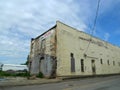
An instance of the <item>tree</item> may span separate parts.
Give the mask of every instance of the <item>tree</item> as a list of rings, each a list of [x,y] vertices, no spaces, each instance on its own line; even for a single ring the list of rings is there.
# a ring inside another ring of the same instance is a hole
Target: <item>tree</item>
[[[27,61],[24,63],[20,65],[28,65],[29,61],[29,54],[27,57]]]

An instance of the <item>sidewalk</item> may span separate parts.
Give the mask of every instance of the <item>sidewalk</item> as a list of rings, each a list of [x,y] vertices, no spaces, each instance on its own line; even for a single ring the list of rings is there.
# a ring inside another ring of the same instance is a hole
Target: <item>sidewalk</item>
[[[42,84],[55,83],[63,81],[60,79],[43,79],[37,78],[34,80],[29,80],[26,78],[22,78],[18,77],[16,78],[8,78],[10,79],[0,81],[0,87],[7,87],[16,86],[20,86],[33,85],[38,85]]]

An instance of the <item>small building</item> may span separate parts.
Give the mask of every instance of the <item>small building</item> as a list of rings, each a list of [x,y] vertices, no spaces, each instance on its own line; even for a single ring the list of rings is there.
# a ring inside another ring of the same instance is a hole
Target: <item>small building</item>
[[[40,73],[41,73],[46,77],[50,77],[48,78],[55,77],[69,77],[94,75],[100,75],[115,74],[119,74],[120,72],[120,48],[109,43],[105,41],[95,37],[90,37],[92,36],[82,31],[78,31],[78,30],[63,23],[59,21],[57,21],[55,26],[54,26],[39,36],[31,39],[31,45],[29,57],[29,69],[30,73],[36,75]],[[88,45],[90,43],[89,47],[88,49]]]
[[[28,69],[27,65],[22,65],[10,64],[3,64],[2,69],[2,71],[10,71],[8,70],[17,71],[25,71],[23,70],[28,71]]]

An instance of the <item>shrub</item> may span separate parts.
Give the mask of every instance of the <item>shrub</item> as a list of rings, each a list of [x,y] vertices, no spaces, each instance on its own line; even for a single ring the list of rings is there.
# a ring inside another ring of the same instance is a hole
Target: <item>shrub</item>
[[[43,78],[44,77],[42,73],[40,71],[39,74],[36,76],[39,78]]]
[[[22,77],[29,77],[30,76],[29,72],[16,72],[12,73],[10,72],[0,71],[0,77],[8,76],[12,76],[17,77],[17,76]]]

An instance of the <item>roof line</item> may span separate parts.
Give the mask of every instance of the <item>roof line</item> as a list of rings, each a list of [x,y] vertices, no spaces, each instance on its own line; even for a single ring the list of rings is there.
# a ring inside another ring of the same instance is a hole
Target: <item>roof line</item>
[[[49,31],[57,26],[58,25],[54,25],[54,26],[43,33],[35,38],[33,39],[37,39]]]
[[[81,32],[90,36],[91,36],[91,35],[85,32],[81,31],[78,31],[80,30],[75,28],[71,26],[69,26],[69,25],[64,23],[60,21],[56,21],[59,22],[64,25],[69,27],[79,32]],[[102,41],[116,47],[120,48],[120,47],[109,42],[99,38],[100,37],[93,36],[92,37]]]

